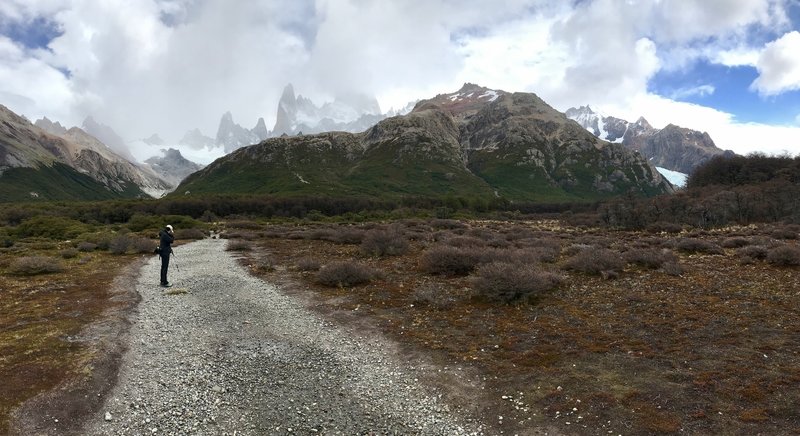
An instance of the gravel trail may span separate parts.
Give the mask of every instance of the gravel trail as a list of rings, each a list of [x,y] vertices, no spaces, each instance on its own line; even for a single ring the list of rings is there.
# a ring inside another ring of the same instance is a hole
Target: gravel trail
[[[120,367],[118,383],[108,396],[101,411],[87,422],[84,434],[118,435],[163,434],[267,435],[272,434],[422,434],[439,435],[481,434],[484,427],[465,412],[443,402],[441,393],[417,380],[422,369],[403,362],[386,339],[370,334],[368,338],[336,326],[309,311],[291,297],[281,294],[275,287],[249,275],[224,248],[226,240],[208,239],[178,247],[170,269],[170,279],[175,285],[171,292],[187,289],[187,294],[168,295],[158,285],[159,260],[155,257],[143,267],[136,286],[142,300],[132,318],[128,348]]]

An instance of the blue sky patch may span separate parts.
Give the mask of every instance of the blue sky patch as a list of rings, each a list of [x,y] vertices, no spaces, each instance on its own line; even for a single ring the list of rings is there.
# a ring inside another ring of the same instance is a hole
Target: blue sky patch
[[[64,33],[56,22],[43,17],[38,17],[32,20],[22,21],[11,21],[0,18],[0,34],[4,35],[28,49],[35,49],[46,48],[51,41]]]
[[[648,86],[650,91],[664,97],[710,107],[733,114],[738,122],[753,122],[775,124],[795,124],[797,115],[800,114],[800,91],[786,92],[776,96],[764,97],[749,89],[750,85],[758,76],[757,69],[748,66],[730,67],[699,61],[690,68],[679,71],[661,71],[652,78]],[[709,92],[709,87],[713,87],[713,92]]]

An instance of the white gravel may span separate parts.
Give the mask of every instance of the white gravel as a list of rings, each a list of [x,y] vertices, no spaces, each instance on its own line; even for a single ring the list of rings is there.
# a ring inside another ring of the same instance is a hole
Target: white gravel
[[[359,337],[314,315],[289,296],[283,295],[273,286],[249,275],[224,249],[226,240],[209,239],[178,247],[170,269],[170,279],[175,285],[172,291],[186,289],[187,294],[167,295],[158,285],[159,260],[155,257],[142,268],[137,288],[142,300],[132,318],[129,348],[123,360],[117,385],[110,393],[103,408],[88,423],[83,433],[109,435],[180,434],[260,435],[271,434],[423,434],[440,435],[481,434],[483,427],[461,410],[446,405],[438,391],[417,381],[421,369],[402,362],[386,339],[379,337]]]

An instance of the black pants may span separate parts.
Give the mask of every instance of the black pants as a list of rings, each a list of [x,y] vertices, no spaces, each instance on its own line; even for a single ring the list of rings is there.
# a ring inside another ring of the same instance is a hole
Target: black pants
[[[160,278],[161,284],[164,285],[168,283],[167,276],[168,267],[169,265],[170,253],[164,253],[160,255],[161,259],[161,263]]]

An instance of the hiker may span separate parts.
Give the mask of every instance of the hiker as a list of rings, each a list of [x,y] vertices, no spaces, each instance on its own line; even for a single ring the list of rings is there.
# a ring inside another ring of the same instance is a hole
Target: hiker
[[[161,287],[169,287],[173,286],[167,281],[167,273],[169,264],[170,256],[172,253],[171,245],[174,241],[174,233],[172,225],[166,225],[166,227],[159,232],[159,236],[160,240],[159,245],[159,255],[161,258],[160,283]]]

